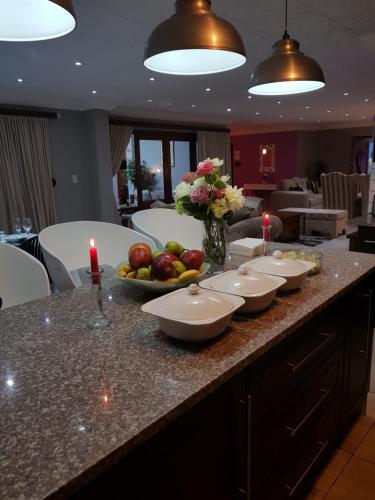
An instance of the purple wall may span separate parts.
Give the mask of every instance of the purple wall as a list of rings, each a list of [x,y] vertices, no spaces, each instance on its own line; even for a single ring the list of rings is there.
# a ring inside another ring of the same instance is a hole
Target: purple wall
[[[245,183],[255,183],[262,182],[263,178],[262,173],[259,172],[259,145],[275,144],[275,162],[276,172],[269,175],[269,182],[278,184],[284,178],[295,177],[297,170],[297,155],[298,133],[294,131],[290,132],[266,133],[238,136],[232,136],[231,141],[233,148],[233,153],[240,150],[240,162],[233,161],[233,183],[240,187]]]

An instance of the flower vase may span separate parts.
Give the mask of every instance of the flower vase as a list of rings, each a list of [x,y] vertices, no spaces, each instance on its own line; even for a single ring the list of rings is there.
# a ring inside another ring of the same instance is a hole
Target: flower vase
[[[224,233],[225,231],[225,222],[222,220],[211,218],[203,221],[204,226],[203,247],[205,254],[205,259],[210,265],[210,273],[216,273],[220,272],[223,270],[226,254],[226,249]]]

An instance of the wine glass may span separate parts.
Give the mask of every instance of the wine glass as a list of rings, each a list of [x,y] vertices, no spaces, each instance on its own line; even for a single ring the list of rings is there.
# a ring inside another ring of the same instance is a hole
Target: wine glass
[[[26,233],[29,234],[31,230],[32,227],[31,220],[30,218],[23,218],[22,221],[22,226]]]
[[[18,216],[17,218],[16,216],[14,224],[16,233],[19,235],[21,234],[22,228],[21,224],[21,220]]]

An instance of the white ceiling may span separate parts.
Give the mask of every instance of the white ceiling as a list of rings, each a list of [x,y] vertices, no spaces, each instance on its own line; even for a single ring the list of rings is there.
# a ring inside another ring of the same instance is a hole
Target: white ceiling
[[[317,128],[345,122],[364,125],[369,124],[375,111],[375,0],[289,0],[289,33],[300,41],[302,50],[319,61],[325,73],[327,85],[322,91],[282,98],[272,97],[255,97],[248,99],[249,76],[255,65],[270,54],[272,45],[283,33],[284,2],[280,0],[212,0],[213,11],[234,23],[244,40],[248,56],[248,62],[239,69],[221,74],[197,77],[182,77],[154,74],[144,68],[142,59],[145,43],[153,27],[173,12],[174,0],[73,0],[79,25],[71,35],[55,40],[31,43],[14,43],[0,42],[0,56],[2,63],[0,75],[0,103],[80,110],[98,108],[109,110],[112,114],[142,118],[191,122],[230,124],[234,130],[260,130],[267,127],[294,128]],[[80,67],[74,65],[77,60],[84,64]],[[17,83],[17,78],[23,78],[23,83]],[[204,91],[208,87],[212,89],[210,93]],[[156,81],[148,80],[152,75]]]

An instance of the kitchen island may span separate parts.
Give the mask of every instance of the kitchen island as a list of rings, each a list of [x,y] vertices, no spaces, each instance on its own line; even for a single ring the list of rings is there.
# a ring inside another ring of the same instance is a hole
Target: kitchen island
[[[85,287],[5,310],[0,312],[1,363],[0,367],[1,387],[0,426],[1,430],[0,498],[13,499],[75,498],[182,499],[226,500],[238,498],[296,498],[315,468],[345,430],[351,419],[362,410],[367,390],[372,343],[375,255],[325,251],[322,272],[308,279],[303,290],[278,296],[268,311],[247,318],[235,317],[226,333],[214,341],[201,345],[189,345],[170,340],[157,330],[156,320],[141,312],[141,305],[152,297],[127,287],[114,278],[104,281],[105,309],[113,324],[104,331],[91,331],[86,326],[91,298],[90,289]]]

